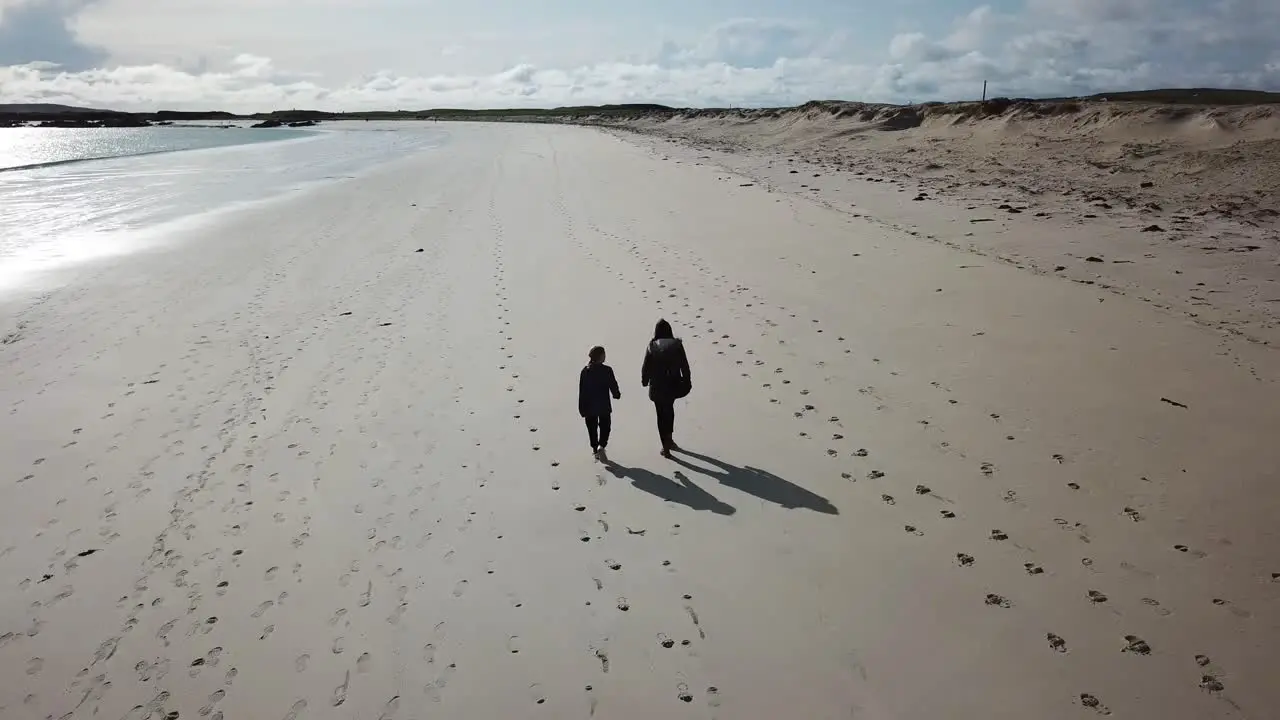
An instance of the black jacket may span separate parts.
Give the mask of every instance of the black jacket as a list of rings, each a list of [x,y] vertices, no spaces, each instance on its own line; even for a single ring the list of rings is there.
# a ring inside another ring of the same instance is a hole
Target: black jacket
[[[580,372],[579,413],[583,418],[611,414],[610,394],[615,399],[620,398],[620,390],[612,368],[604,364],[589,364]]]
[[[642,385],[649,387],[649,396],[651,400],[672,400],[682,396],[680,389],[682,384],[687,387],[691,387],[691,378],[689,362],[682,342],[676,338],[659,338],[651,341],[646,351],[642,367]]]

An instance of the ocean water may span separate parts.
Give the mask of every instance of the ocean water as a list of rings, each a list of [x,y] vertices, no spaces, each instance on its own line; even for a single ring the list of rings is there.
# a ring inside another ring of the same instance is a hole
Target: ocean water
[[[0,133],[0,171],[9,171],[90,160],[252,144],[304,137],[308,134],[307,130],[287,128],[255,129],[232,125],[221,127],[208,126],[175,125],[171,126],[136,128],[72,128],[62,129],[40,128],[9,128]]]
[[[182,221],[263,201],[316,184],[351,177],[381,164],[439,146],[447,136],[427,123],[332,123],[309,129],[260,129],[177,126],[119,129],[73,129],[37,128],[0,129],[0,293],[24,286],[71,265],[135,250],[144,234],[151,242]]]

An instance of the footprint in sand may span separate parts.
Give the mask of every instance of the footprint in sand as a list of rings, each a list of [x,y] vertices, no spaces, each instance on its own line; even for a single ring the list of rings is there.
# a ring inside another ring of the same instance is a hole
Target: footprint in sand
[[[469,581],[463,580],[458,581],[452,593],[454,597],[462,597],[468,589]]]
[[[1248,611],[1235,605],[1226,599],[1216,598],[1212,600],[1214,605],[1227,608],[1231,613],[1241,618],[1248,618],[1253,615]]]
[[[882,494],[881,498],[883,502],[889,505],[896,505],[896,501],[894,497],[890,495],[886,494]]]
[[[1107,596],[1099,591],[1095,590],[1088,590],[1087,596],[1090,601],[1095,604],[1099,604],[1107,602],[1108,600]]]
[[[273,601],[268,600],[260,603],[251,615],[254,619],[259,618],[276,603]]]
[[[400,703],[400,698],[398,695],[392,697],[384,704],[383,709],[379,716],[378,720],[393,720],[399,709]]]
[[[441,692],[446,686],[456,670],[456,664],[451,663],[444,668],[434,681],[430,682],[424,687],[424,691],[427,696],[432,702],[438,703],[442,700]]]
[[[1154,608],[1157,613],[1162,616],[1167,616],[1172,615],[1173,612],[1163,607],[1160,602],[1152,598],[1143,597],[1141,600],[1144,604]]]
[[[693,697],[687,684],[681,681],[677,686],[677,698],[683,702],[689,703],[693,701]]]
[[[301,673],[307,670],[310,660],[310,655],[305,653],[295,658],[295,672]]]
[[[1002,531],[998,529],[993,529],[990,534],[990,539],[994,541],[1003,541],[1008,540],[1008,535]]]
[[[1137,636],[1133,635],[1126,635],[1124,638],[1127,644],[1125,648],[1121,652],[1128,652],[1145,656],[1151,654],[1151,648],[1147,643]]]
[[[1034,563],[1024,563],[1024,568],[1028,575],[1039,575],[1045,572],[1042,567]]]
[[[1059,653],[1064,653],[1068,652],[1065,640],[1061,637],[1053,633],[1047,633],[1046,638],[1051,649]]]
[[[987,594],[985,601],[987,605],[995,606],[1007,609],[1013,605],[1005,598],[996,594]]]
[[[1203,690],[1211,694],[1217,694],[1221,693],[1225,690],[1225,686],[1216,676],[1207,674],[1202,676],[1199,687]]]
[[[334,707],[338,707],[345,703],[350,683],[350,671],[344,672],[344,680],[341,684],[334,688],[333,694],[331,702]]]
[[[357,673],[364,674],[368,672],[372,669],[372,658],[369,652],[365,652],[358,657],[356,663]]]
[[[708,697],[708,707],[717,708],[721,705],[720,696],[720,692],[718,688],[714,686],[708,686],[706,693]]]
[[[223,715],[221,712],[213,713],[217,703],[221,702],[226,697],[226,690],[220,689],[208,696],[208,703],[200,709],[199,713],[202,717],[207,716],[219,717]]]
[[[1182,553],[1188,554],[1199,559],[1207,558],[1207,553],[1199,550],[1193,550],[1187,546],[1179,544],[1174,546],[1174,549]]]
[[[957,553],[956,556],[957,563],[962,567],[968,567],[974,564],[975,558],[972,556],[965,553]]]
[[[1111,710],[1101,703],[1098,698],[1088,693],[1082,693],[1079,697],[1079,701],[1081,705],[1092,710],[1101,715],[1111,715]]]
[[[284,716],[283,720],[298,720],[302,712],[307,708],[308,704],[305,699],[299,699],[293,703],[288,713]]]

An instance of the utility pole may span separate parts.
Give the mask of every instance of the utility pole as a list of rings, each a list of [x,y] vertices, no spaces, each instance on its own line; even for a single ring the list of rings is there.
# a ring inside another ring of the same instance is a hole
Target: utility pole
[[[987,93],[987,82],[985,79],[983,83],[982,99],[982,103],[985,104],[985,101]]]

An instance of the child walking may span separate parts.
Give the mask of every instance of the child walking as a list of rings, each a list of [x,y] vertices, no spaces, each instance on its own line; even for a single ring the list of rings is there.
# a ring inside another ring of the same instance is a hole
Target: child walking
[[[612,368],[605,364],[606,354],[603,347],[597,346],[589,351],[589,362],[580,373],[579,413],[585,419],[592,451],[598,460],[607,462],[606,450],[611,430],[611,406],[610,395],[614,399],[621,399],[621,394]]]

